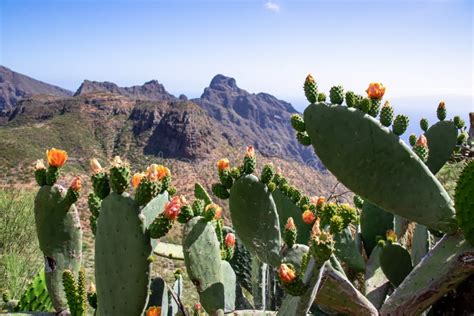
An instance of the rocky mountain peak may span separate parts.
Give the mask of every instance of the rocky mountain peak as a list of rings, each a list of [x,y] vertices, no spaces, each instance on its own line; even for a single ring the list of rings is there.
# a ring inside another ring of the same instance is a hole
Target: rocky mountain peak
[[[228,77],[221,74],[219,74],[215,76],[214,77],[211,81],[209,88],[219,90],[240,90],[238,87],[234,78]]]

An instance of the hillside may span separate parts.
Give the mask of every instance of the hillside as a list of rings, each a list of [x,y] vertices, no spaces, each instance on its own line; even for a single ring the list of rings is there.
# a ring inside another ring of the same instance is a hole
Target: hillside
[[[0,117],[3,116],[8,112],[15,108],[19,100],[40,94],[64,97],[72,95],[72,92],[62,88],[39,81],[19,73],[13,71],[5,67],[0,65]]]

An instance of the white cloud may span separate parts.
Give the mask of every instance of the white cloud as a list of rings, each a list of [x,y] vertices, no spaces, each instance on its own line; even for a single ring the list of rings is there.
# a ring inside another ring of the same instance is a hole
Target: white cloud
[[[280,6],[276,3],[272,1],[274,0],[268,0],[265,4],[265,8],[270,11],[277,12],[279,12],[280,8]]]

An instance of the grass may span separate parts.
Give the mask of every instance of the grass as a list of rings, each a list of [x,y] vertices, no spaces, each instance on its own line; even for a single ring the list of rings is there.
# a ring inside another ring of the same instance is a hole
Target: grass
[[[37,272],[41,269],[42,263],[42,256],[37,241],[33,209],[34,197],[33,192],[9,188],[0,189],[0,292],[9,291],[12,297],[19,298]]]

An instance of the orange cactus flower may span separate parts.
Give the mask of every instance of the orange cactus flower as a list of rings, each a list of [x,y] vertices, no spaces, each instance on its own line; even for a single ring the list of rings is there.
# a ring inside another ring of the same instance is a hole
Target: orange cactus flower
[[[393,231],[395,230],[387,230],[386,235],[386,239],[391,241],[396,242],[397,240],[397,236],[395,232]]]
[[[95,174],[99,173],[103,171],[102,167],[99,162],[96,158],[94,158],[90,160],[90,165],[91,171]]]
[[[312,211],[308,209],[303,212],[302,217],[303,221],[307,224],[310,225],[314,223],[316,219],[316,217]]]
[[[63,166],[68,158],[68,155],[66,151],[53,148],[52,149],[46,151],[47,157],[48,165],[52,167],[56,167],[59,168]]]
[[[235,244],[235,235],[232,233],[228,233],[225,238],[225,245],[230,248],[233,248]]]
[[[170,176],[171,174],[170,170],[166,167],[162,165],[157,165],[155,168],[155,169],[157,173],[158,180],[163,180],[166,176]]]
[[[161,307],[159,306],[151,306],[146,312],[146,316],[160,316],[161,314]]]
[[[420,135],[420,136],[416,142],[416,145],[419,146],[427,147],[428,143],[427,145],[427,139],[424,135]]]
[[[287,222],[285,226],[285,229],[290,230],[295,230],[296,228],[294,221],[292,217],[289,217],[287,220]]]
[[[282,282],[285,283],[289,283],[295,280],[296,278],[296,274],[294,270],[289,266],[286,264],[281,264],[278,270],[279,277]]]
[[[246,157],[253,158],[255,157],[255,151],[253,146],[249,145],[247,148],[246,153]]]
[[[372,99],[378,99],[378,100],[382,99],[386,89],[381,83],[370,83],[369,86],[366,91],[369,98]]]
[[[35,170],[41,170],[45,169],[45,167],[43,159],[38,159],[35,164]]]
[[[77,192],[81,190],[82,185],[82,181],[81,181],[80,177],[76,176],[77,177],[74,177],[70,185],[70,187],[72,190]]]
[[[310,203],[315,205],[318,206],[319,206],[325,203],[326,199],[324,197],[320,197],[314,196],[310,198]]]
[[[178,216],[180,212],[181,207],[187,203],[187,202],[184,196],[174,196],[165,206],[165,211],[164,209],[163,215],[170,220],[175,220]]]
[[[217,161],[217,165],[218,171],[224,171],[229,169],[230,167],[229,159],[225,158]]]
[[[131,183],[134,189],[137,189],[142,180],[145,176],[145,174],[143,173],[138,173],[134,174],[131,180]]]
[[[445,108],[445,102],[443,101],[441,101],[438,106],[439,109],[441,109]]]
[[[206,212],[212,209],[216,212],[215,213],[214,219],[217,219],[221,218],[222,214],[222,208],[218,205],[214,203],[213,203],[206,206],[204,212]]]

